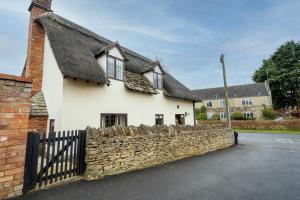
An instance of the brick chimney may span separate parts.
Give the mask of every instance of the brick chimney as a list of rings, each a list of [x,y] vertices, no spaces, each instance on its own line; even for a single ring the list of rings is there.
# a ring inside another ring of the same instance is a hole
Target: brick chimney
[[[27,57],[25,67],[23,72],[23,76],[33,79],[32,94],[33,95],[41,91],[42,83],[43,70],[44,52],[45,33],[41,25],[35,21],[36,17],[42,14],[47,12],[51,12],[51,4],[52,0],[32,0],[31,4],[29,8],[30,16],[28,42]]]

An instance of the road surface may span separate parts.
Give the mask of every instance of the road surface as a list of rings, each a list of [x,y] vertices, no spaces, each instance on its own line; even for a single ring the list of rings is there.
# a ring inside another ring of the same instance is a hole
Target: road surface
[[[300,135],[292,135],[241,133],[239,138],[240,145],[226,149],[191,158],[178,161],[157,167],[110,177],[100,181],[81,181],[67,185],[61,186],[46,190],[28,194],[18,199],[27,200],[75,200],[79,199],[86,200],[174,200],[184,200],[215,199],[230,200],[253,199],[274,200],[278,199],[287,200],[300,200]]]

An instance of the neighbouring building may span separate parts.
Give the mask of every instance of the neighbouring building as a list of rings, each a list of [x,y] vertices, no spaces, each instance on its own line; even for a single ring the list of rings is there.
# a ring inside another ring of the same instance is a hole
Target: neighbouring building
[[[229,103],[230,109],[230,113],[236,112],[240,112],[244,113],[244,117],[260,119],[262,116],[262,109],[266,106],[272,106],[272,102],[271,91],[267,82],[264,83],[257,83],[244,85],[230,86],[228,88]],[[218,114],[221,120],[226,119],[226,108],[224,96],[224,87],[220,87],[218,88],[213,88],[193,90],[193,93],[203,100],[202,102],[196,103],[196,108],[200,108],[204,105],[207,109],[207,116],[209,120],[214,114]]]
[[[23,72],[23,76],[33,79],[32,96],[32,102],[30,114],[30,128],[41,131],[53,131],[73,129],[83,129],[87,126],[98,127],[107,127],[115,125],[127,126],[144,124],[149,125],[161,124],[172,125],[179,124],[194,125],[195,121],[194,110],[195,102],[200,102],[199,98],[186,87],[167,72],[159,62],[152,60],[122,46],[117,42],[111,41],[54,13],[51,9],[51,0],[33,0],[29,9],[31,14],[30,19],[27,60]]]

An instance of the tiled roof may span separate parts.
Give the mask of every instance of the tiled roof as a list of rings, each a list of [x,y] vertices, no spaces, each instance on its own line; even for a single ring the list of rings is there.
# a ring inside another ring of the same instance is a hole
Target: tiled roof
[[[46,103],[44,97],[43,92],[39,92],[32,97],[31,102],[30,112],[30,116],[48,116],[48,113]]]
[[[253,97],[256,96],[268,96],[268,89],[265,83],[256,83],[252,84],[240,85],[233,86],[229,86],[228,89],[228,94],[229,98]],[[192,92],[200,98],[204,100],[225,98],[224,97],[224,87],[220,87],[216,88],[212,88],[204,89],[193,90]]]

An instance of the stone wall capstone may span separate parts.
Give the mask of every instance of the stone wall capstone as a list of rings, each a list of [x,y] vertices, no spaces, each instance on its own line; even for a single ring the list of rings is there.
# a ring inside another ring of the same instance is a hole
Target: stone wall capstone
[[[142,125],[138,127],[131,126],[123,128],[117,126],[110,128],[87,128],[86,153],[86,170],[85,175],[87,179],[101,179],[105,176],[113,175],[134,170],[137,170],[158,165],[188,157],[202,154],[231,146],[234,144],[233,131],[226,129],[223,125],[219,126],[155,126],[151,127]]]
[[[248,120],[232,121],[231,124],[233,129],[256,130],[300,130],[300,119],[293,119],[289,120],[278,121],[272,120]],[[206,125],[210,126],[219,125],[219,126],[226,125],[226,123],[227,122],[218,120],[219,121],[206,120],[208,121],[197,121],[200,126]]]

